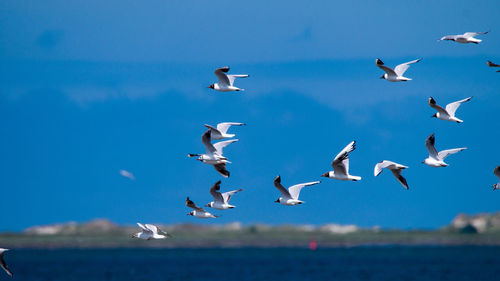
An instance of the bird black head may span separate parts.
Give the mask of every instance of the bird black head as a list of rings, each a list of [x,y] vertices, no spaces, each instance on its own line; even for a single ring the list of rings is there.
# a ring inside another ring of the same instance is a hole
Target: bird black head
[[[430,117],[432,118],[437,118],[437,113],[435,113],[435,114]]]
[[[273,202],[278,203],[280,202],[280,201],[279,197],[276,201]]]
[[[381,76],[380,79],[385,79],[385,74]]]

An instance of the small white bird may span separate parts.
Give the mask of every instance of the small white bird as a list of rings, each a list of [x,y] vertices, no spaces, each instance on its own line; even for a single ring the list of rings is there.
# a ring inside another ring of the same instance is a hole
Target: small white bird
[[[230,69],[229,67],[222,67],[215,70],[214,73],[217,77],[218,79],[218,83],[211,84],[211,85],[207,87],[221,92],[236,91],[244,91],[244,89],[241,89],[237,87],[233,86],[234,80],[237,78],[242,78],[249,77],[249,75],[245,74],[230,75],[226,74]]]
[[[232,126],[241,126],[245,125],[244,123],[230,122],[225,122],[221,123],[218,123],[216,127],[206,124],[204,126],[210,129],[211,133],[211,139],[217,140],[227,138],[231,138],[235,136],[234,134],[227,134],[228,129]]]
[[[434,109],[438,111],[438,112],[431,116],[442,120],[455,122],[460,123],[464,121],[455,117],[455,113],[459,106],[463,103],[469,101],[473,97],[468,97],[468,98],[451,103],[447,104],[445,109],[442,107],[436,104],[436,102],[432,96],[428,100],[428,104]]]
[[[448,40],[454,41],[460,43],[471,43],[478,44],[483,41],[474,37],[481,34],[487,34],[489,31],[485,32],[467,32],[461,35],[448,35],[443,37],[437,41]]]
[[[493,172],[494,172],[494,173],[499,179],[499,183],[494,184],[493,187],[493,191],[499,189],[500,189],[500,165],[496,167]]]
[[[171,235],[163,231],[156,226],[154,225],[148,224],[144,225],[138,222],[137,221],[137,225],[141,228],[141,232],[132,235],[131,237],[145,240],[160,239],[164,239],[172,237]]]
[[[362,179],[358,176],[353,176],[349,174],[349,153],[356,149],[356,141],[353,141],[347,145],[334,159],[331,164],[334,171],[330,171],[320,176],[322,177],[326,177],[340,180],[349,181],[347,180],[353,181],[357,181]]]
[[[374,175],[375,177],[379,175],[383,170],[385,168],[391,170],[392,173],[401,184],[402,184],[408,191],[409,187],[406,180],[402,175],[402,171],[403,169],[407,169],[408,167],[391,161],[383,160],[375,165],[374,171]]]
[[[226,168],[226,163],[230,163],[227,158],[223,156],[223,148],[230,144],[238,141],[238,139],[234,139],[223,141],[213,144],[211,142],[211,131],[209,128],[202,136],[202,142],[206,149],[206,154],[188,154],[188,157],[199,157],[196,159],[206,164],[213,165],[217,172],[226,178],[230,176],[229,172]]]
[[[188,198],[190,197],[187,197],[186,202],[187,203],[185,203],[187,207],[194,209],[194,210],[187,214],[188,215],[193,216],[199,218],[215,218],[219,217],[208,212],[202,208],[195,205],[195,203]]]
[[[410,78],[404,77],[403,75],[407,70],[410,66],[412,64],[419,62],[422,58],[408,62],[398,65],[394,68],[394,70],[384,65],[384,64],[381,60],[377,58],[376,61],[376,65],[381,69],[386,72],[385,74],[380,77],[380,79],[384,79],[391,82],[397,82],[413,80]]]
[[[10,251],[8,250],[10,249],[0,248],[0,265],[6,272],[10,277],[13,277],[13,273],[12,272],[7,265],[4,259],[4,254],[6,251]]]
[[[135,176],[130,172],[126,170],[120,170],[119,172],[121,176],[122,176],[131,180],[135,180]]]
[[[429,152],[429,157],[425,159],[422,163],[424,163],[432,167],[445,167],[450,165],[446,163],[445,164],[444,160],[448,155],[454,154],[467,149],[468,148],[458,148],[445,150],[438,152],[437,151],[435,147],[435,137],[433,132],[426,140],[426,145],[427,149]]]
[[[500,67],[500,65],[494,63],[490,61],[487,61],[487,65],[490,67]],[[500,70],[495,71],[498,72],[500,72]]]
[[[279,198],[275,201],[273,202],[279,203],[283,205],[292,206],[300,204],[305,203],[305,202],[298,199],[301,189],[306,186],[316,185],[317,184],[321,181],[317,181],[305,183],[294,185],[288,188],[288,191],[281,183],[281,179],[279,175],[274,179],[274,186],[279,190],[282,195],[283,196]]]
[[[210,189],[210,192],[214,199],[215,200],[209,203],[204,207],[209,207],[220,210],[225,210],[235,208],[236,206],[231,205],[228,203],[232,196],[238,192],[242,191],[244,189],[240,189],[222,193],[219,192],[220,188],[221,181],[220,180],[214,184]]]

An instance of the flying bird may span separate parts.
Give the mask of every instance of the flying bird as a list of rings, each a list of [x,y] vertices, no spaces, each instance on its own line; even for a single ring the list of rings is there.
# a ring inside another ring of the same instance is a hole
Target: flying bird
[[[464,121],[460,119],[456,117],[455,118],[455,113],[458,108],[462,103],[467,102],[473,97],[468,97],[468,98],[451,103],[447,104],[445,109],[442,107],[436,104],[436,102],[432,96],[428,100],[428,104],[434,109],[438,111],[438,112],[431,116],[442,120],[455,122],[460,123]]]
[[[446,163],[445,164],[444,160],[448,155],[454,154],[467,149],[468,148],[457,148],[445,150],[438,152],[437,151],[435,147],[435,138],[434,134],[431,134],[426,140],[426,145],[427,149],[429,152],[429,157],[425,159],[422,163],[424,163],[432,167],[445,167],[450,165]]]
[[[274,180],[274,185],[280,192],[282,196],[274,202],[279,203],[283,205],[292,206],[300,204],[305,203],[305,202],[298,199],[301,189],[306,186],[316,185],[316,184],[320,183],[320,181],[316,181],[312,182],[297,184],[292,186],[287,189],[281,184],[281,177],[278,175]]]
[[[449,40],[454,41],[460,43],[471,43],[478,44],[483,41],[474,37],[481,34],[487,34],[489,31],[485,32],[467,32],[461,35],[447,35],[443,37],[439,40],[437,41]]]
[[[231,138],[235,136],[234,134],[227,134],[228,129],[232,126],[241,126],[245,125],[244,123],[230,122],[222,122],[224,123],[220,123],[215,127],[205,124],[204,126],[211,130],[211,139],[217,140],[227,138]]]
[[[487,61],[487,65],[490,67],[500,67],[500,65],[494,63],[490,61]],[[500,70],[495,71],[498,72],[500,72]]]
[[[7,265],[4,259],[4,255],[6,251],[10,251],[8,250],[10,249],[0,248],[0,265],[6,272],[10,277],[13,277],[13,273],[12,272]]]
[[[202,136],[202,142],[206,149],[206,154],[188,154],[188,157],[198,157],[197,160],[209,165],[213,165],[217,172],[226,178],[230,176],[229,172],[226,168],[226,163],[230,163],[227,158],[223,156],[223,148],[230,144],[238,141],[238,139],[234,139],[223,141],[213,144],[211,142],[211,131],[209,128]]]
[[[348,180],[355,181],[361,180],[361,177],[357,176],[353,176],[349,174],[349,153],[356,149],[356,141],[353,141],[347,145],[334,159],[331,164],[333,171],[326,172],[326,173],[320,176],[325,177],[341,180],[348,181]]]
[[[379,175],[383,170],[384,168],[387,169],[391,170],[392,173],[396,179],[404,186],[408,191],[409,187],[406,180],[402,175],[402,171],[403,169],[407,169],[408,167],[391,161],[383,160],[375,165],[374,171],[374,175],[375,177]]]
[[[228,67],[222,67],[215,70],[214,73],[216,75],[218,79],[218,83],[211,84],[211,85],[207,87],[221,92],[236,91],[243,91],[245,90],[234,86],[234,80],[237,78],[244,78],[250,76],[246,74],[232,74],[234,75],[225,74],[231,69]]]
[[[225,210],[235,208],[236,206],[231,205],[228,203],[232,196],[238,192],[242,191],[244,189],[233,190],[228,192],[222,193],[220,191],[220,186],[221,182],[220,180],[214,184],[210,189],[210,193],[213,197],[214,199],[215,200],[205,205],[205,207],[209,207],[220,210]]]
[[[122,176],[131,180],[135,180],[135,176],[130,172],[126,170],[120,170],[119,172],[121,176]]]
[[[141,232],[132,235],[131,237],[145,240],[160,239],[164,239],[172,237],[171,235],[163,231],[156,226],[154,225],[148,224],[144,225],[138,222],[137,225],[141,228]]]
[[[203,208],[199,207],[192,201],[187,196],[186,202],[186,206],[193,209],[194,210],[187,214],[188,215],[193,216],[199,218],[216,218],[219,216],[216,216],[204,210]]]
[[[493,172],[494,172],[494,173],[499,179],[499,183],[494,184],[493,187],[493,191],[499,189],[500,189],[500,165],[496,167]]]
[[[384,65],[384,64],[381,60],[377,58],[376,61],[376,65],[381,69],[386,72],[385,74],[380,77],[380,79],[384,79],[391,82],[397,82],[413,80],[410,78],[404,77],[403,75],[407,70],[410,66],[411,64],[418,63],[421,59],[421,58],[398,65],[394,68],[394,70]]]

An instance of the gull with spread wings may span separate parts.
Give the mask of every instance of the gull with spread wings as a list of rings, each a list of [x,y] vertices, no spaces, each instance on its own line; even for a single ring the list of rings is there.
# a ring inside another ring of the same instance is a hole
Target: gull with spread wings
[[[487,34],[489,31],[486,32],[467,32],[463,34],[459,35],[447,35],[438,40],[438,41],[449,40],[447,41],[452,41],[460,43],[471,43],[478,44],[483,41],[474,37],[481,34]]]
[[[226,73],[230,70],[230,68],[226,66],[227,67],[222,67],[215,70],[214,73],[217,77],[218,78],[218,82],[211,85],[207,87],[215,90],[223,92],[236,91],[243,91],[245,90],[234,86],[234,80],[237,78],[242,78],[249,77],[249,75],[245,74],[233,74],[231,75]]]
[[[292,186],[287,189],[281,184],[281,177],[278,175],[274,180],[274,185],[280,192],[282,196],[274,202],[279,203],[283,205],[292,206],[304,203],[306,202],[299,200],[299,195],[302,188],[306,186],[316,185],[317,184],[321,182],[319,181],[318,181],[303,183],[295,185]]]
[[[136,238],[145,240],[160,239],[164,239],[172,237],[171,235],[165,232],[160,229],[155,225],[150,224],[146,224],[144,225],[138,222],[137,225],[141,228],[141,232],[136,233],[131,236],[132,238]]]
[[[433,97],[428,98],[428,104],[438,112],[431,116],[432,117],[447,121],[458,122],[456,123],[461,123],[464,121],[456,117],[455,118],[455,113],[458,108],[462,103],[470,101],[472,97],[469,97],[465,99],[450,103],[446,105],[446,109],[438,105],[437,104]]]
[[[404,188],[408,190],[410,188],[409,187],[406,180],[402,175],[402,171],[403,169],[407,169],[408,167],[391,161],[385,160],[383,160],[375,165],[374,171],[374,175],[375,177],[379,175],[383,170],[384,168],[390,170],[394,176],[400,183]]]
[[[445,164],[444,160],[448,155],[454,154],[467,149],[468,148],[456,148],[452,149],[444,150],[437,152],[436,148],[435,147],[435,137],[433,132],[426,140],[426,147],[429,152],[429,157],[425,159],[422,163],[432,167],[446,167],[450,165],[446,163]]]
[[[211,139],[217,140],[227,138],[231,138],[235,136],[234,134],[229,134],[227,133],[228,129],[232,126],[241,126],[245,125],[244,123],[232,122],[225,122],[221,123],[218,123],[216,127],[206,124],[204,126],[211,130]]]
[[[421,59],[422,58],[418,59],[401,64],[397,65],[394,69],[387,67],[381,60],[377,58],[376,61],[376,65],[381,69],[386,72],[385,74],[380,77],[380,79],[384,79],[391,82],[399,82],[412,80],[413,79],[409,78],[403,76],[404,74],[410,66],[411,64],[418,63]]]
[[[208,212],[202,208],[197,206],[196,204],[187,197],[185,204],[188,207],[193,209],[194,210],[189,213],[186,215],[193,216],[199,218],[216,218],[219,216],[216,216]]]
[[[356,149],[356,141],[353,141],[347,145],[334,159],[331,164],[333,171],[326,172],[326,173],[320,176],[325,177],[341,180],[348,181],[358,181],[362,178],[358,176],[353,176],[349,174],[349,153]]]
[[[225,210],[234,208],[237,206],[231,205],[230,206],[229,201],[234,194],[243,190],[244,189],[239,189],[230,191],[223,193],[220,192],[220,186],[221,182],[220,180],[214,184],[210,189],[210,194],[213,196],[214,200],[206,205],[205,206],[205,207],[209,207],[220,210]]]

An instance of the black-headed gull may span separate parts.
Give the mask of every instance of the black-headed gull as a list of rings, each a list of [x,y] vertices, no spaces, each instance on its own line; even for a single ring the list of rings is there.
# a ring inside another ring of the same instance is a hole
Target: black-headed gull
[[[0,265],[6,272],[9,276],[13,277],[13,273],[12,272],[7,265],[4,259],[4,254],[6,251],[10,251],[8,250],[10,249],[0,248]]]
[[[500,169],[500,165],[496,167],[493,172],[494,172],[494,174],[498,177],[499,181],[499,183],[494,184],[493,186],[493,190],[495,190],[500,189]]]
[[[298,199],[301,189],[306,186],[316,185],[316,184],[320,183],[320,181],[316,181],[312,182],[297,184],[292,186],[287,189],[281,184],[281,179],[279,175],[274,179],[274,185],[280,192],[282,196],[274,202],[279,203],[283,205],[292,206],[300,204],[305,203],[305,202]]]
[[[119,171],[120,175],[131,180],[135,180],[135,175],[134,177],[133,173],[129,172],[130,171],[124,170],[123,169]]]
[[[448,155],[454,154],[467,149],[468,148],[457,148],[445,150],[438,152],[437,151],[435,147],[435,137],[433,132],[426,140],[426,147],[429,152],[429,157],[425,159],[422,163],[424,163],[432,167],[445,167],[450,165],[446,163],[445,164],[444,160]]]
[[[141,232],[133,234],[131,237],[145,240],[160,239],[165,239],[173,236],[163,231],[156,226],[151,224],[146,224],[144,225],[138,222],[137,221],[137,225],[141,228]]]
[[[233,91],[243,91],[245,90],[234,86],[234,80],[237,78],[244,78],[250,76],[246,74],[232,74],[234,75],[225,74],[231,69],[228,67],[222,67],[215,70],[214,73],[217,77],[218,79],[218,83],[211,84],[211,85],[207,87],[215,90],[224,92]]]
[[[490,61],[487,61],[487,65],[490,67],[500,67],[500,65],[494,63]],[[495,71],[498,72],[500,72],[500,70]]]
[[[218,123],[216,127],[207,124],[203,125],[211,130],[211,139],[217,140],[227,138],[231,138],[235,136],[234,134],[229,134],[227,133],[228,129],[232,126],[241,126],[245,125],[244,123],[232,122],[225,122],[221,123]]]
[[[436,102],[432,96],[428,100],[428,104],[434,109],[438,111],[438,112],[431,116],[442,120],[455,122],[460,123],[464,122],[462,120],[455,117],[455,113],[459,106],[463,103],[469,101],[473,97],[468,97],[468,98],[451,103],[447,104],[445,109],[442,107],[436,104]]]
[[[381,60],[377,58],[376,61],[376,65],[381,69],[386,72],[385,74],[380,77],[380,79],[384,79],[391,82],[397,82],[413,80],[410,78],[404,77],[403,75],[407,70],[410,66],[410,65],[418,62],[422,59],[421,58],[398,65],[394,68],[394,70],[384,65],[384,64]]]
[[[231,205],[228,203],[232,196],[238,192],[242,191],[244,189],[233,190],[228,192],[222,193],[220,191],[220,186],[221,182],[220,180],[214,184],[210,189],[210,194],[213,196],[214,200],[206,205],[205,206],[205,207],[209,207],[220,210],[225,210],[234,208],[237,206]]]
[[[447,35],[438,40],[438,41],[449,40],[454,41],[460,43],[472,43],[477,44],[483,41],[474,37],[481,34],[488,34],[488,30],[487,32],[467,32],[461,35]]]
[[[187,205],[186,206],[193,209],[194,210],[187,214],[188,215],[193,216],[199,218],[217,218],[218,216],[212,214],[203,209],[204,208],[199,207],[192,201],[191,201],[188,196],[185,203]]]
[[[225,177],[229,177],[230,173],[226,170],[226,163],[230,163],[227,158],[223,156],[223,148],[230,144],[238,141],[238,139],[234,139],[220,142],[213,144],[211,142],[211,131],[209,128],[202,136],[202,142],[206,149],[206,154],[188,154],[188,157],[199,157],[196,159],[206,164],[213,165],[217,172],[218,172]]]
[[[348,181],[348,180],[353,181],[357,181],[362,179],[358,176],[353,176],[349,174],[349,153],[356,149],[356,141],[353,141],[347,145],[334,159],[331,164],[333,171],[326,172],[326,173],[320,176],[325,177],[341,180]]]
[[[385,160],[383,160],[375,165],[374,170],[374,176],[378,176],[383,170],[385,168],[391,170],[392,173],[397,180],[398,180],[408,191],[409,187],[406,180],[402,175],[402,171],[403,169],[407,169],[408,167],[391,161]]]

